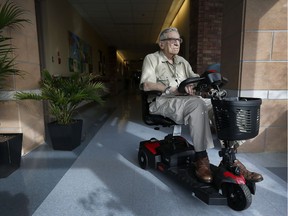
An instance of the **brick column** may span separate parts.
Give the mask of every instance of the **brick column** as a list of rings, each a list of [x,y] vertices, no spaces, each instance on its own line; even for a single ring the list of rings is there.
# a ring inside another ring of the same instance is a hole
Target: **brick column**
[[[191,0],[190,35],[190,56],[189,60],[191,63],[194,71],[201,74],[206,69],[208,65],[221,62],[221,34],[223,11],[223,0]]]

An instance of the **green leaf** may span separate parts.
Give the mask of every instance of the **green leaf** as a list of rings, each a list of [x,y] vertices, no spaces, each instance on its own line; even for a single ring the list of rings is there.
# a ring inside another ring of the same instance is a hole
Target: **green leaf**
[[[12,38],[2,35],[5,28],[15,28],[20,27],[22,26],[24,22],[31,22],[29,21],[31,20],[22,18],[26,11],[24,10],[19,6],[13,2],[11,1],[6,1],[5,3],[1,4],[0,5],[0,88],[2,88],[3,84],[4,84],[7,77],[13,75],[21,75],[20,70],[16,69],[15,57],[12,55],[15,48],[13,46],[12,48],[11,40]]]

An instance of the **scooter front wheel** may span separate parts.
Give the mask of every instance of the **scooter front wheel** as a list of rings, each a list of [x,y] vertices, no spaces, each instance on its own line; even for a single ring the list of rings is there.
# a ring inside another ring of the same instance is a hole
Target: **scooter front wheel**
[[[228,206],[234,210],[239,211],[241,211],[247,209],[251,205],[252,201],[252,197],[251,193],[249,189],[246,185],[242,184],[241,185],[237,184],[227,183],[224,185],[223,186],[223,190],[225,191],[227,199],[228,205]]]

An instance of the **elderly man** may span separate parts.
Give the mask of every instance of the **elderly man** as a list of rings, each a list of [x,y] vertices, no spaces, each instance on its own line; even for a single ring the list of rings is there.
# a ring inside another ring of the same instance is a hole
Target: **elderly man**
[[[177,29],[173,27],[162,30],[159,36],[159,44],[160,50],[154,53],[147,55],[144,60],[142,70],[142,74],[140,84],[140,88],[145,91],[159,91],[164,93],[161,96],[157,97],[155,101],[151,103],[149,109],[152,114],[158,114],[169,118],[178,124],[189,125],[189,128],[192,141],[196,154],[196,161],[195,165],[196,169],[196,176],[202,181],[208,183],[212,182],[212,174],[210,169],[210,165],[206,149],[214,147],[210,127],[208,113],[208,109],[204,100],[200,97],[195,95],[194,85],[189,85],[185,87],[185,91],[190,96],[180,95],[177,89],[179,84],[184,80],[190,77],[198,77],[199,75],[194,73],[189,63],[182,57],[178,55],[182,40]],[[247,180],[251,180],[257,182],[262,180],[263,178],[260,174],[249,172],[239,160],[235,160],[234,165],[239,167],[242,173]]]

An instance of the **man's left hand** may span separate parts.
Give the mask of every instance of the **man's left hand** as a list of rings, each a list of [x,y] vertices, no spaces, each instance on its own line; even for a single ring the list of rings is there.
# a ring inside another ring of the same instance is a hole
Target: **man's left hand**
[[[195,85],[194,84],[190,84],[185,86],[185,90],[188,95],[195,95],[196,94]]]

